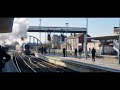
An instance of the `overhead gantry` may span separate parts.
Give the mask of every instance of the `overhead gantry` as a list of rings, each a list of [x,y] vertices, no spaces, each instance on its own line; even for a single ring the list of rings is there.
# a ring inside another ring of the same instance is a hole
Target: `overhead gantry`
[[[87,44],[87,28],[82,27],[84,28],[80,27],[52,27],[40,26],[42,27],[38,26],[29,26],[28,31],[29,32],[47,32],[52,33],[50,32],[57,33],[84,33],[84,38],[85,36],[84,41],[84,51],[87,58],[87,48],[86,50]],[[66,46],[67,46],[67,45],[66,44]],[[67,47],[66,48],[67,50]]]

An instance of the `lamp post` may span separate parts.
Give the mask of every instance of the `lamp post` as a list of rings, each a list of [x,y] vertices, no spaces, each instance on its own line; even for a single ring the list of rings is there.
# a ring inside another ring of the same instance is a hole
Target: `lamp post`
[[[46,31],[48,30],[45,30],[45,46],[46,44]]]
[[[120,20],[119,18],[119,20],[119,53],[118,51],[119,55],[118,59],[119,59],[119,60],[118,60],[120,65]]]
[[[55,54],[55,28],[54,31],[54,45],[53,43],[54,47],[54,56]]]
[[[86,59],[87,61],[87,39],[88,27],[88,18],[86,18],[86,32],[84,36],[84,51]]]
[[[39,26],[41,32],[41,19],[39,19],[40,23]],[[41,33],[40,31],[39,36],[40,42],[41,40]]]
[[[68,28],[68,24],[70,23],[66,23],[66,58],[67,56],[67,38]]]

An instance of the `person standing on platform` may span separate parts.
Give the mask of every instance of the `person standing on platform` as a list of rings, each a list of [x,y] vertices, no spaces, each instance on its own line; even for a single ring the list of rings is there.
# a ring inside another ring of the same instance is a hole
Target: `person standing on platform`
[[[96,62],[95,61],[95,55],[96,51],[93,47],[92,52],[92,61]]]
[[[42,46],[41,50],[41,54],[45,53],[44,52],[44,48]]]
[[[75,54],[74,54],[77,59],[77,48],[73,49],[75,50]]]
[[[79,51],[80,58],[81,60],[82,52],[83,51],[81,47],[80,46],[78,53]]]
[[[65,54],[66,50],[67,49],[63,48],[63,57],[65,57]]]

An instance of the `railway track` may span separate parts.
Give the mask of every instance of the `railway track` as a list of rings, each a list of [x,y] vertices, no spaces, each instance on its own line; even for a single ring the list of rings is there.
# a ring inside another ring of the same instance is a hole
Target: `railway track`
[[[18,71],[19,72],[37,72],[25,61],[27,60],[23,60],[25,59],[20,55],[18,54],[15,54],[15,56],[13,60],[15,64]]]
[[[16,60],[15,53],[13,56],[13,60],[15,67],[17,71],[17,72],[21,72],[21,70],[18,64],[18,61]]]
[[[41,64],[51,69],[51,71],[52,69],[54,73],[54,71],[61,72],[73,72],[73,70],[67,68],[62,66],[56,65],[41,59],[34,56],[30,56],[31,59],[35,61],[33,62],[43,63]]]
[[[21,54],[15,54],[14,61],[15,64],[17,69],[18,69],[18,72],[35,72],[33,73],[40,72],[76,72],[72,70],[65,67],[60,66],[56,65],[53,64],[41,59],[37,58],[33,56],[29,56]]]

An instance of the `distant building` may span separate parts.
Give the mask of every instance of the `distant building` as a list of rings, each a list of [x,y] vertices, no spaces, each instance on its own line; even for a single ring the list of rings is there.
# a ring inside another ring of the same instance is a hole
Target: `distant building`
[[[119,33],[119,27],[114,27],[113,35],[114,33],[114,35],[118,35]]]
[[[113,35],[106,36],[92,37],[88,38],[91,39],[91,43],[90,41],[87,45],[87,50],[89,50],[89,54],[91,50],[94,46],[95,50],[96,48],[97,54],[102,55],[117,55],[118,47],[115,46],[118,46],[119,30],[119,27],[114,27],[113,31]],[[95,41],[92,41],[93,40]]]
[[[81,34],[72,35],[67,38],[67,44],[65,42],[62,44],[61,45],[61,49],[65,48],[66,46],[67,45],[67,50],[74,50],[75,48],[79,49],[81,46],[83,49],[84,41],[84,34],[83,33],[79,33]],[[86,36],[89,37],[90,37],[90,35]],[[88,43],[90,40],[89,38]]]
[[[117,54],[113,47],[113,42],[108,40],[104,42],[103,42],[99,40],[95,40],[95,41],[88,42],[87,47],[88,53],[90,54],[93,47],[96,49],[96,55],[112,55]],[[105,36],[104,38],[106,38]],[[102,37],[102,36],[101,35],[101,37]]]
[[[21,45],[16,45],[15,48],[16,48],[16,52],[21,52],[22,48]]]
[[[114,46],[116,46],[114,42],[117,41],[118,41],[119,28],[118,27],[114,27],[113,34],[115,35],[104,36],[92,37],[89,35],[87,35],[87,50],[90,55],[91,53],[91,51],[93,47],[96,49],[96,55],[117,55],[117,50],[119,49]],[[84,35],[83,33],[79,33],[81,34],[72,35],[67,38],[67,43],[63,42],[65,43],[61,44],[61,49],[66,48],[66,44],[67,46],[67,50],[74,50],[75,48],[79,49],[79,47],[82,47],[84,51]]]

